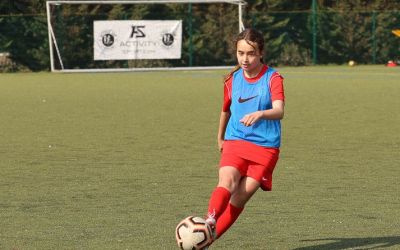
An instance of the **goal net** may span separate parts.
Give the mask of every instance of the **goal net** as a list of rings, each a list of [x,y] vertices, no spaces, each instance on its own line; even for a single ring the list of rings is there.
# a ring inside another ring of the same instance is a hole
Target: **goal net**
[[[108,1],[47,1],[47,16],[49,40],[51,72],[86,72],[123,71],[166,70],[220,68],[235,64],[234,52],[232,46],[232,42],[237,33],[244,29],[242,18],[242,11],[245,1],[239,0],[144,0]]]

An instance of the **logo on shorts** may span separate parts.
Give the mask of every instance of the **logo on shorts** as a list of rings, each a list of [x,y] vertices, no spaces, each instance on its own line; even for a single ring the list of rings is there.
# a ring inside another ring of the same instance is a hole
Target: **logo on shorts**
[[[265,177],[262,177],[262,181],[267,181],[269,180]]]
[[[248,98],[243,98],[239,97],[238,101],[239,103],[243,103],[255,98],[256,97],[259,95],[255,95],[257,96],[253,96]]]

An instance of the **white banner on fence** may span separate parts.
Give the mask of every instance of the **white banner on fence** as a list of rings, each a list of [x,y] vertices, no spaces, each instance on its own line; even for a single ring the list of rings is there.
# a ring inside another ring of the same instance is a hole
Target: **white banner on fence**
[[[120,60],[143,59],[177,59],[181,58],[182,33],[182,20],[176,20],[144,21],[142,20],[111,20],[107,21],[94,21],[94,60]]]

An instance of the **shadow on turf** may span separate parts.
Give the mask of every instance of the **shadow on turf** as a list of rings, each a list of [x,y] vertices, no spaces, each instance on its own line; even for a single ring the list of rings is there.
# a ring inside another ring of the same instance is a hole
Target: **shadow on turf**
[[[400,248],[400,236],[388,236],[386,237],[378,237],[356,238],[329,238],[310,240],[302,240],[302,242],[331,241],[328,243],[324,243],[317,245],[305,247],[295,248],[294,250],[318,250],[322,249],[329,250],[356,249],[364,249],[362,250],[371,249],[379,249],[397,246]]]

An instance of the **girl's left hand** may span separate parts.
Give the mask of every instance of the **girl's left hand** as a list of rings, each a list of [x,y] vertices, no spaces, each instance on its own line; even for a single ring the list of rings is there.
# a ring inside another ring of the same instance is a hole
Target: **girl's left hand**
[[[262,111],[257,111],[252,113],[251,113],[244,116],[240,121],[243,125],[247,126],[247,127],[252,125],[258,121],[262,116]]]

